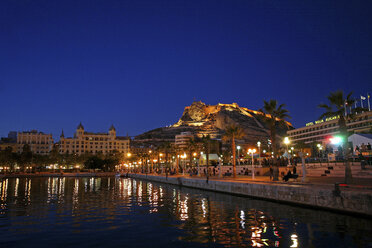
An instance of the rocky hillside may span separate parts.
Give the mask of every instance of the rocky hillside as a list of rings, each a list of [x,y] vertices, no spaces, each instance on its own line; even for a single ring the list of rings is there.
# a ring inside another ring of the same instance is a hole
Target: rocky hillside
[[[200,101],[198,102],[194,102],[189,106],[185,107],[184,111],[178,122],[171,126],[152,130],[136,137],[136,140],[153,139],[161,139],[174,140],[175,135],[187,131],[193,132],[199,136],[210,134],[212,138],[221,138],[226,127],[232,124],[239,125],[244,131],[246,135],[243,140],[248,143],[254,143],[260,140],[262,141],[269,138],[269,129],[263,120],[268,116],[264,116],[257,111],[252,110],[239,106],[235,103],[229,104],[207,105]],[[287,121],[287,126],[277,128],[278,135],[285,135],[286,131],[293,128],[291,124]]]

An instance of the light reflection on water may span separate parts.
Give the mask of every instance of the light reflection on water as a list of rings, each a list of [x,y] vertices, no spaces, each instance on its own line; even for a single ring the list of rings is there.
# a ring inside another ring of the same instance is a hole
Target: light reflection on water
[[[128,179],[102,178],[13,178],[0,180],[0,247],[63,245],[84,247],[98,246],[111,247],[115,246],[138,247],[225,247],[323,247],[330,243],[334,247],[372,247],[372,239],[370,235],[372,228],[371,220],[294,207],[285,205],[216,193]]]

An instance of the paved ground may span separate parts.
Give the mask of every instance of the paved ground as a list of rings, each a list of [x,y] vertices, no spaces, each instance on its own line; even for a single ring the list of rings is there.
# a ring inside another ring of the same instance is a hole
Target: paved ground
[[[231,181],[252,183],[256,182],[256,183],[279,184],[291,185],[296,186],[302,186],[325,187],[330,187],[334,188],[336,183],[340,184],[340,189],[359,190],[372,190],[372,179],[362,178],[354,178],[352,184],[344,184],[344,178],[326,177],[307,177],[307,182],[302,182],[301,177],[298,178],[297,181],[292,181],[286,182],[280,179],[279,181],[271,181],[268,176],[256,176],[254,180],[249,176],[238,176],[237,178],[227,177],[220,178],[217,176],[212,176],[209,180],[216,180]],[[171,177],[180,177],[191,178],[187,175],[182,176],[181,174],[176,176],[168,176]],[[193,176],[192,178],[204,178],[206,177],[201,177]],[[153,174],[159,176],[161,175],[155,174]]]

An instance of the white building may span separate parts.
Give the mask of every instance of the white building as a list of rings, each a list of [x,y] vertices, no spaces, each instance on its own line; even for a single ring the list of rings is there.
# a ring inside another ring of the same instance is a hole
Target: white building
[[[25,144],[29,145],[32,152],[36,154],[44,155],[48,155],[49,153],[52,149],[53,145],[53,141],[52,134],[44,134],[43,132],[39,132],[36,130],[32,130],[30,131],[18,132],[17,135],[17,139],[18,153],[21,153]]]
[[[63,130],[60,137],[59,148],[61,153],[66,154],[64,153],[75,154],[80,155],[86,153],[96,154],[100,153],[105,154],[111,153],[115,151],[125,154],[129,152],[129,138],[125,137],[116,136],[116,130],[113,125],[110,128],[108,133],[99,133],[85,132],[83,127],[81,123],[80,123],[73,138],[64,138]]]
[[[320,120],[313,122],[307,123],[305,127],[303,127],[287,131],[287,134],[291,142],[295,143],[300,142],[309,143],[316,142],[323,143],[327,143],[329,138],[339,133],[338,117],[334,117],[332,118],[328,118],[324,120]],[[372,126],[372,111],[368,111],[358,115],[353,119],[347,121],[347,127],[348,131],[356,133],[363,132],[371,130]]]
[[[187,143],[188,145],[189,140],[194,139],[194,134],[193,134],[190,132],[181,132],[181,134],[175,136],[175,145],[180,148],[187,148]]]

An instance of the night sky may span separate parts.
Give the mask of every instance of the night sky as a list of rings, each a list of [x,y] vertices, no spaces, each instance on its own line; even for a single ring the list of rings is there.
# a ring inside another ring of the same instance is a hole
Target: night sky
[[[136,135],[148,130],[175,123],[181,116],[184,108],[197,99],[209,104],[234,102],[251,109],[261,109],[264,99],[275,99],[286,104],[295,127],[302,127],[307,122],[316,120],[322,111],[316,106],[325,100],[329,92],[341,89],[347,92],[353,91],[356,98],[372,90],[372,1],[348,1],[229,0],[222,1],[214,0],[134,0],[130,1],[114,0],[0,0],[0,136],[6,136],[10,130],[21,131],[35,129],[52,134],[58,139],[62,128],[67,136],[72,136],[80,120],[88,131],[107,132],[113,122],[119,135]]]

